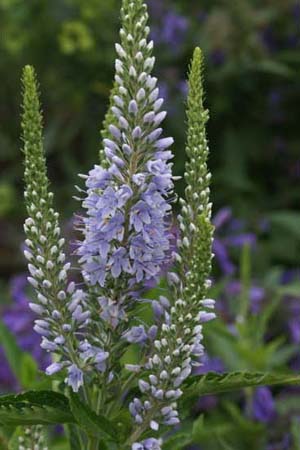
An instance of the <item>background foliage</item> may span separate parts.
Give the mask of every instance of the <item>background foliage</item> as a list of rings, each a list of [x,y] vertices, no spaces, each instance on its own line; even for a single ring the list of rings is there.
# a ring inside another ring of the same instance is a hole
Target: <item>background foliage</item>
[[[182,174],[184,166],[186,71],[194,46],[201,45],[206,61],[206,102],[211,117],[208,130],[211,152],[210,165],[213,175],[212,187],[216,229],[214,278],[215,284],[213,295],[218,299],[220,320],[208,328],[207,339],[211,354],[202,370],[299,370],[300,352],[300,210],[300,135],[298,121],[300,94],[300,4],[298,0],[204,0],[192,2],[181,0],[149,0],[153,37],[156,42],[157,72],[169,113],[166,128],[176,139],[175,174]],[[17,336],[22,349],[33,354],[42,367],[46,357],[40,353],[37,337],[31,333],[32,318],[27,309],[28,291],[23,277],[24,263],[21,254],[24,207],[22,195],[22,158],[19,151],[20,77],[22,67],[29,63],[36,67],[42,87],[49,172],[60,210],[65,218],[65,232],[71,234],[70,216],[78,205],[72,200],[78,172],[86,172],[97,160],[100,143],[100,127],[106,108],[113,75],[113,45],[117,38],[120,1],[82,0],[0,0],[0,95],[0,297],[5,325]],[[258,388],[255,392],[250,388],[233,396],[209,397],[190,401],[189,407],[194,421],[194,440],[207,450],[232,449],[299,449],[299,390]],[[2,391],[17,385],[9,368],[4,365],[0,372]],[[0,338],[3,346],[8,347],[2,331]],[[184,183],[178,182],[178,192],[182,191]],[[205,411],[204,424],[201,414]],[[30,374],[31,361],[27,368]]]

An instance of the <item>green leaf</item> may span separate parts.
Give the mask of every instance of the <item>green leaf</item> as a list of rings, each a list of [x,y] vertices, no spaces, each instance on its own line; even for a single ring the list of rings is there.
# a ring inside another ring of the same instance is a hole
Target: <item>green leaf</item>
[[[131,414],[130,414],[128,409],[122,409],[117,415],[112,417],[111,421],[115,430],[115,432],[119,437],[120,442],[125,441],[129,434],[132,427],[132,419]]]
[[[291,391],[290,395],[285,396],[276,398],[276,411],[282,416],[288,415],[293,416],[299,416],[300,412],[300,408],[299,399],[298,395],[295,396]]]
[[[36,362],[29,353],[23,353],[22,356],[22,367],[20,375],[20,381],[21,385],[25,388],[29,388],[34,386],[37,378],[38,372],[38,367]]]
[[[291,430],[293,438],[294,445],[294,449],[296,450],[300,450],[300,422],[298,417],[293,417],[292,419]]]
[[[272,60],[267,60],[267,59],[262,61],[256,65],[256,68],[260,71],[271,74],[271,75],[275,75],[289,78],[294,75],[294,72],[290,69],[288,65]]]
[[[191,384],[186,391],[186,398],[194,395],[201,396],[222,393],[245,388],[248,387],[253,387],[267,385],[273,385],[300,384],[300,375],[290,374],[278,374],[255,372],[232,372],[221,374],[211,372],[207,374],[199,377],[193,377]]]
[[[7,450],[8,448],[8,441],[10,438],[10,436],[7,436],[7,434],[3,428],[2,426],[0,429],[0,450]]]
[[[300,238],[300,228],[299,230],[300,222],[300,213],[295,211],[285,210],[280,210],[282,211],[272,213],[267,216],[270,221],[272,226],[276,226],[276,227],[280,228],[280,231],[284,231],[291,234],[291,235],[299,240]]]
[[[25,425],[44,424],[71,423],[75,421],[71,412],[68,399],[63,395],[59,393],[51,391],[28,391],[28,392],[16,395],[8,395],[0,396],[0,424],[5,425]]]
[[[174,433],[174,434],[164,441],[163,448],[163,450],[181,450],[186,446],[192,443],[192,437],[190,432],[177,432],[179,433]]]
[[[78,424],[85,432],[89,436],[96,436],[102,438],[105,442],[105,440],[116,441],[117,438],[115,428],[110,421],[103,416],[98,415],[79,399],[78,395],[71,393],[70,396],[70,404],[72,412]]]
[[[194,421],[192,431],[192,436],[195,441],[197,437],[197,435],[199,435],[203,428],[204,424],[204,417],[205,416],[201,415]]]
[[[225,441],[225,439],[219,436],[217,436],[217,439],[220,445],[222,450],[235,450],[230,444]]]
[[[237,450],[258,450],[266,447],[262,443],[264,436],[264,425],[253,422],[249,419],[245,418],[243,411],[230,402],[227,403],[223,402],[222,410],[224,406],[224,412],[217,411],[212,415],[207,416],[204,421],[200,417],[193,426],[193,443],[198,444],[205,449],[220,450],[227,450],[231,448]]]
[[[298,282],[296,282],[285,286],[281,286],[277,288],[277,292],[282,296],[288,295],[289,296],[300,297],[300,283]]]
[[[68,424],[65,428],[69,443],[70,447],[70,450],[81,450],[82,446],[81,445],[80,436],[80,432],[76,426],[72,424]]]
[[[8,445],[8,449],[11,450],[19,450],[19,437],[23,436],[23,431],[24,433],[23,427],[19,426],[20,427],[17,427],[10,440]]]
[[[273,315],[277,309],[280,303],[281,299],[279,295],[273,295],[272,299],[256,317],[251,322],[253,325],[253,333],[255,337],[256,344],[262,343],[265,334],[267,330],[267,327]]]
[[[18,345],[16,341],[15,337],[8,329],[4,324],[4,323],[0,321],[0,343],[4,350],[6,358],[12,371],[16,378],[20,383],[23,388],[28,388],[33,387],[35,381],[37,377],[38,372],[38,368],[36,362],[29,353],[23,351]]]

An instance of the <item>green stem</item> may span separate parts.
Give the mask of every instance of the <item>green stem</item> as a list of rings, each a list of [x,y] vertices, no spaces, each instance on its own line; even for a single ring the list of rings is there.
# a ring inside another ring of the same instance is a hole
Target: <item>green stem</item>
[[[89,437],[88,439],[87,446],[87,450],[98,450],[98,439],[95,437]]]
[[[138,427],[129,437],[125,443],[125,446],[130,446],[137,441],[140,437],[149,427],[149,425],[151,421],[155,416],[157,412],[157,405],[153,405],[152,409],[148,410],[146,415],[145,415],[143,424],[139,426]]]

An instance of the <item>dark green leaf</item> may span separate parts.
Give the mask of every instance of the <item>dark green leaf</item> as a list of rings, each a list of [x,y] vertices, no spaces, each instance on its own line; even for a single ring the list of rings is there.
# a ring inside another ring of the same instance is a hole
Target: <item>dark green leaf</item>
[[[298,417],[293,417],[292,421],[291,430],[293,438],[294,446],[294,450],[300,450],[300,421]]]
[[[267,385],[275,385],[296,384],[300,384],[300,375],[290,374],[278,374],[255,372],[233,372],[221,374],[211,372],[207,374],[199,377],[193,378],[189,387],[186,392],[186,397],[192,395],[202,396],[205,395],[222,393],[244,388],[247,387],[253,387]]]
[[[85,431],[87,435],[100,437],[104,440],[111,440],[116,441],[116,437],[117,438],[115,429],[110,421],[103,416],[98,415],[93,411],[79,399],[78,395],[71,393],[70,398],[70,404],[72,412],[79,426]]]
[[[113,416],[111,420],[116,433],[117,433],[121,442],[122,442],[122,438],[125,441],[132,427],[132,418],[130,414],[128,409],[122,409],[118,414],[118,415],[114,417]]]
[[[80,432],[76,426],[72,424],[70,424],[66,426],[66,434],[68,437],[69,444],[70,446],[70,450],[81,450],[82,446],[81,447],[80,436]]]
[[[174,433],[174,434],[164,441],[163,448],[163,450],[181,450],[186,446],[192,443],[192,438],[191,433],[185,432],[177,432],[179,433]]]
[[[2,426],[0,429],[0,450],[7,450],[8,448],[8,441],[10,437],[9,437],[3,428]]]
[[[194,440],[197,440],[197,435],[199,435],[203,428],[204,424],[204,417],[205,416],[201,415],[197,418],[198,419],[194,421],[193,426],[192,432],[192,436]]]
[[[74,422],[74,418],[71,412],[68,399],[63,395],[59,393],[51,391],[30,391],[25,393],[16,395],[10,395],[0,396],[0,424],[9,425],[23,425],[46,424],[69,423]]]
[[[270,73],[271,75],[275,75],[283,77],[289,77],[293,76],[294,72],[290,69],[288,65],[272,60],[265,60],[256,65],[256,67],[258,70],[266,73]]]

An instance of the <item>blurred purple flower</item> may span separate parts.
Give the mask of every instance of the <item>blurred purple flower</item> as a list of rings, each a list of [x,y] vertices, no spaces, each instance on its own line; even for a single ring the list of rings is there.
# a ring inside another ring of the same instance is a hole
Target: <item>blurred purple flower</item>
[[[250,307],[251,311],[253,314],[257,314],[260,312],[263,299],[264,299],[265,294],[265,290],[261,287],[254,284],[250,287],[249,297],[250,299]],[[237,280],[232,280],[226,285],[225,290],[225,294],[230,297],[235,297],[241,294],[241,282]]]
[[[256,242],[256,236],[252,233],[242,233],[243,223],[233,218],[232,211],[229,207],[222,208],[214,217],[213,221],[216,231],[213,246],[213,251],[222,271],[226,275],[232,275],[235,271],[235,266],[232,262],[229,255],[229,247],[241,247],[247,244],[251,246],[254,246]]]
[[[282,273],[280,281],[281,283],[281,284],[285,285],[290,283],[294,281],[300,281],[300,268],[297,268],[293,269],[286,270]]]
[[[160,94],[163,99],[164,97],[166,104],[170,96],[169,89],[167,82],[160,82],[159,85]]]
[[[255,391],[253,398],[252,409],[253,418],[258,421],[264,423],[268,423],[275,419],[276,415],[275,404],[272,394],[271,390],[267,387],[258,387]]]
[[[148,4],[151,16],[157,19],[158,18],[159,18],[163,15],[165,10],[163,2],[160,1],[162,0],[149,0]]]
[[[299,373],[300,371],[300,355],[298,354],[295,356],[294,356],[289,364],[289,366],[291,369],[292,370]]]
[[[291,339],[291,341],[295,344],[299,344],[300,342],[300,302],[299,298],[290,298],[288,304],[289,302],[288,308],[289,312],[288,327]]]
[[[225,63],[226,57],[225,51],[224,49],[218,48],[219,49],[215,49],[211,52],[209,57],[211,62],[214,66],[220,66],[224,64]]]
[[[25,291],[27,284],[27,280],[25,275],[20,275],[12,278],[10,286],[10,290],[12,301],[10,305],[5,308],[2,314],[2,320],[12,333],[16,336],[18,344],[23,350],[31,353],[38,363],[41,369],[44,369],[50,363],[50,358],[46,352],[40,347],[40,338],[33,330],[35,316],[29,308],[28,305],[29,300]],[[0,379],[0,386],[4,389],[9,388],[14,390],[17,386],[16,381],[9,368],[4,356],[1,358]]]
[[[287,296],[284,297],[284,304],[287,310],[288,317],[286,321],[288,329],[292,343],[296,344],[300,344],[300,293],[299,297]],[[299,283],[300,279],[300,268],[286,270],[282,273],[280,281],[282,285],[286,285],[295,282]]]
[[[288,48],[295,49],[299,46],[300,41],[299,32],[295,32],[297,33],[290,33],[287,37],[286,41],[286,45]]]
[[[296,23],[299,24],[300,22],[300,4],[298,0],[297,1],[296,0],[292,6],[292,14],[294,17]]]
[[[158,44],[160,43],[168,45],[170,50],[176,53],[180,48],[184,40],[189,25],[188,20],[186,17],[179,14],[176,11],[165,8],[164,7],[162,2],[154,1],[152,0],[149,4],[151,15],[155,18],[158,23],[152,26],[152,37]]]
[[[186,32],[188,28],[188,21],[186,17],[180,15],[173,11],[169,11],[164,18],[164,26],[161,35],[161,41],[167,44],[172,45],[172,48],[180,46],[184,38]]]
[[[202,365],[194,368],[193,373],[195,375],[203,375],[209,372],[223,373],[225,371],[225,367],[221,359],[217,357],[209,357],[206,353],[201,359]],[[213,395],[207,395],[199,398],[194,406],[194,411],[198,414],[205,411],[209,411],[215,409],[218,403],[218,397]]]
[[[183,80],[181,80],[178,85],[178,87],[180,91],[183,95],[186,98],[188,94],[188,85],[187,81]]]
[[[290,434],[286,433],[281,441],[275,443],[271,443],[267,446],[266,450],[287,450],[291,449],[291,445],[292,443]]]
[[[285,116],[282,104],[283,104],[283,98],[284,100],[283,94],[280,90],[276,89],[270,90],[268,102],[269,104],[269,112],[270,118],[272,123],[280,123],[284,120]]]
[[[273,53],[277,51],[279,47],[279,43],[277,37],[276,37],[273,29],[269,26],[267,26],[261,31],[260,36],[261,41],[265,48],[271,53]]]
[[[218,404],[218,397],[215,395],[207,395],[200,397],[197,401],[194,407],[194,411],[198,414],[202,414],[201,413],[215,410]]]
[[[206,353],[201,359],[201,366],[196,367],[193,372],[196,375],[201,375],[205,374],[209,372],[223,373],[225,371],[225,367],[224,364],[220,358],[216,357],[209,357]]]

